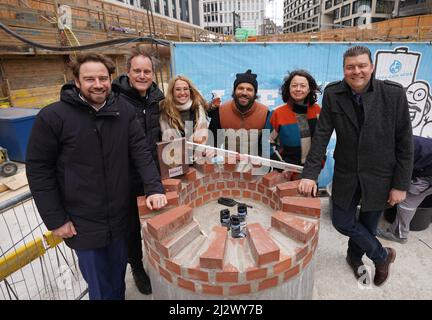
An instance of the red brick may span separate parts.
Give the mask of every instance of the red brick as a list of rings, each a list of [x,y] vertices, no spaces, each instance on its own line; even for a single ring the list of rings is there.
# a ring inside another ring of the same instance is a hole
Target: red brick
[[[266,192],[267,197],[271,199],[272,199],[273,193],[273,191],[269,189],[267,189]]]
[[[172,260],[164,259],[165,263],[165,268],[172,272],[177,273],[175,274],[181,275],[181,267],[177,263],[170,261]]]
[[[311,261],[313,252],[311,250],[306,256],[303,261],[302,264],[302,268],[305,268],[309,263]]]
[[[249,281],[263,278],[267,277],[267,268],[260,268],[252,267],[254,268],[250,268],[246,273],[246,280]]]
[[[239,190],[232,190],[232,192],[231,192],[233,197],[240,197],[241,193]]]
[[[177,284],[178,286],[190,291],[195,292],[195,284],[192,282],[179,277],[177,280]]]
[[[257,189],[257,185],[254,181],[253,183],[249,182],[247,187],[248,189],[248,190],[252,191],[256,191]]]
[[[212,240],[210,244],[208,249],[200,256],[200,267],[204,268],[215,269],[222,269],[224,265],[224,259],[227,240],[228,233],[226,227],[217,227],[219,226],[213,228],[213,230],[211,238]]]
[[[207,191],[210,192],[214,191],[215,189],[215,183],[210,183],[212,184],[208,184],[207,187]]]
[[[181,190],[181,180],[179,179],[163,179],[162,182],[165,192],[177,191],[179,194]]]
[[[203,198],[201,197],[197,199],[194,201],[194,207],[198,207],[202,205],[203,203]]]
[[[199,164],[198,162],[194,162],[194,166],[196,169],[202,173],[206,174],[214,172],[214,165],[209,163],[207,163]]]
[[[260,266],[271,262],[278,261],[280,256],[280,249],[272,239],[266,230],[258,223],[255,223],[247,225],[248,237],[249,242],[256,264]]]
[[[212,179],[216,181],[220,179],[220,177],[221,177],[219,172],[216,172],[211,174]]]
[[[241,179],[241,173],[239,172],[232,172],[233,180],[236,180],[237,181]]]
[[[161,240],[169,234],[177,230],[192,221],[192,208],[184,205],[171,209],[152,218],[148,220],[147,224],[149,233],[158,240]]]
[[[150,254],[153,259],[158,263],[160,263],[160,257],[159,255],[154,249],[150,247],[149,250],[150,248]]]
[[[176,190],[171,192],[166,192],[167,204],[169,206],[178,206],[180,204],[179,200],[179,196]]]
[[[258,290],[260,291],[269,288],[277,286],[278,282],[278,277],[274,277],[272,278],[271,278],[264,280],[259,283],[259,287]]]
[[[258,185],[258,189],[257,189],[259,193],[263,194],[264,195],[266,189],[267,189],[263,184],[259,183]]]
[[[229,289],[229,295],[233,295],[248,294],[251,292],[251,285],[249,284],[245,284],[243,285],[230,286]]]
[[[300,180],[295,180],[297,181],[291,181],[283,183],[277,184],[276,188],[276,192],[279,197],[281,198],[287,196],[299,196],[298,187]]]
[[[226,197],[230,197],[231,195],[231,190],[222,190],[222,196]]]
[[[241,189],[246,189],[246,182],[242,181],[238,181],[238,188]]]
[[[275,276],[276,275],[287,270],[291,267],[291,259],[290,257],[286,257],[281,261],[275,264],[273,268],[273,272]]]
[[[194,188],[197,189],[198,189],[199,185],[200,187],[202,182],[201,180],[203,179],[197,179],[199,180],[195,180],[195,182],[193,184]]]
[[[299,266],[300,265],[296,265],[296,266],[292,268],[284,273],[284,281],[286,281],[298,274],[300,269]]]
[[[200,235],[200,226],[194,219],[191,223],[182,228],[176,232],[170,234],[164,239],[160,241],[155,242],[156,249],[165,257],[169,258],[174,256],[195,239]]]
[[[211,195],[212,199],[219,198],[221,194],[221,192],[219,191],[215,191],[214,193],[213,191]]]
[[[233,266],[229,264],[222,269],[224,270],[220,272],[216,272],[216,282],[225,283],[229,282],[231,283],[238,282],[239,278],[239,274],[238,269]]]
[[[196,280],[204,281],[208,282],[209,278],[208,276],[208,272],[202,271],[201,269],[195,268],[189,268],[187,269],[188,273],[188,278]]]
[[[226,163],[225,161],[224,165],[224,169],[225,171],[229,171],[232,172],[236,170],[237,164],[235,163]]]
[[[273,171],[268,173],[262,177],[262,184],[263,184],[268,187],[272,187],[275,186],[275,185],[283,182],[286,181],[286,180],[283,175],[283,174],[277,171]]]
[[[297,262],[304,258],[308,252],[308,247],[307,245],[302,248],[298,248],[295,250],[296,254],[296,260]]]
[[[261,201],[262,201],[263,204],[268,205],[269,203],[269,201],[267,197],[263,196]]]
[[[253,200],[261,202],[261,195],[257,193],[254,192],[252,195],[253,195]]]
[[[156,262],[151,256],[147,256],[149,262],[151,266],[153,266],[154,269],[157,270],[157,266]]]
[[[297,216],[280,211],[277,211],[272,215],[271,220],[271,226],[279,231],[292,238],[298,241],[305,243],[311,239],[315,233],[315,224],[309,221],[307,221]]]
[[[319,198],[303,197],[284,197],[281,199],[282,203],[282,210],[285,212],[299,213],[300,214],[316,217],[320,217],[320,210],[321,206]]]
[[[227,188],[228,188],[232,189],[236,187],[236,185],[235,181],[227,181],[226,184]]]
[[[211,198],[211,194],[205,194],[203,197],[203,203],[205,203],[209,202]]]
[[[170,273],[166,270],[160,266],[159,267],[159,273],[168,281],[172,283],[172,277]]]
[[[199,197],[200,196],[201,196],[206,193],[207,190],[205,186],[200,186],[202,187],[199,187],[197,191]]]
[[[151,213],[154,212],[147,207],[146,202],[146,197],[144,196],[139,196],[138,198],[137,196],[137,201],[138,211],[140,216],[142,215],[146,215]]]
[[[250,191],[245,191],[247,190],[243,191],[243,197],[247,198],[251,198],[252,195]]]
[[[186,180],[190,182],[194,182],[196,179],[196,169],[191,167],[190,166],[188,172],[183,176],[187,179]]]
[[[218,190],[224,190],[225,188],[225,182],[217,182],[216,187]]]
[[[226,180],[232,180],[232,174],[229,172],[222,172],[221,174],[223,179]]]
[[[250,181],[252,181],[253,177],[251,171],[247,172],[243,172],[242,174],[243,180]]]
[[[223,287],[221,286],[217,286],[207,285],[203,284],[202,287],[202,292],[206,294],[217,295],[223,295]]]

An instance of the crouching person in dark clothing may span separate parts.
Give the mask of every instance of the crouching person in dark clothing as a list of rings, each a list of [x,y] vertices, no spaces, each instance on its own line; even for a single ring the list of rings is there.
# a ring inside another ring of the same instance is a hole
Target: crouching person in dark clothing
[[[64,238],[67,245],[76,251],[81,271],[88,284],[90,299],[125,299],[125,275],[127,263],[127,249],[126,240],[128,231],[130,182],[129,177],[129,160],[134,163],[144,183],[147,197],[147,206],[151,209],[159,209],[167,204],[160,178],[140,124],[136,119],[135,110],[130,104],[118,95],[111,93],[111,75],[115,69],[112,61],[100,54],[85,54],[77,57],[73,63],[74,82],[66,84],[62,87],[60,101],[47,106],[39,113],[33,126],[28,146],[26,163],[27,175],[30,188],[39,212],[46,226],[54,235]]]

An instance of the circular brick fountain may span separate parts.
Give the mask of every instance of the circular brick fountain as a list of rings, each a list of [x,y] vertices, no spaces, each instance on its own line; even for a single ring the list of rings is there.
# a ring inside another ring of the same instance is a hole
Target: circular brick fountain
[[[163,181],[168,200],[168,206],[159,212],[150,212],[145,205],[145,196],[138,199],[146,257],[155,299],[311,299],[314,275],[314,253],[317,247],[320,210],[320,200],[316,198],[305,198],[297,194],[298,181],[286,182],[281,173],[273,171],[263,176],[254,176],[249,172],[243,173],[233,172],[235,165],[194,164],[190,171],[179,179],[167,179]],[[228,208],[232,214],[236,214],[237,207],[227,207],[217,203],[218,197],[229,197],[253,206],[248,211],[245,228],[247,236],[243,238],[233,238],[229,230],[220,224],[220,209]]]

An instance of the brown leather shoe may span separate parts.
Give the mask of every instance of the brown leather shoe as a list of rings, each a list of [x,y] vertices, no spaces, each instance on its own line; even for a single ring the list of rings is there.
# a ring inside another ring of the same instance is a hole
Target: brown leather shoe
[[[363,261],[357,262],[352,261],[350,257],[348,256],[347,255],[346,260],[348,264],[352,269],[355,277],[358,279],[366,272],[366,269],[364,267],[359,270],[360,267],[364,266]]]
[[[375,272],[374,283],[377,287],[378,286],[382,285],[387,279],[389,275],[390,265],[390,264],[394,262],[396,257],[396,253],[395,249],[386,246],[387,254],[388,252],[385,262],[384,262],[380,264],[375,264]]]

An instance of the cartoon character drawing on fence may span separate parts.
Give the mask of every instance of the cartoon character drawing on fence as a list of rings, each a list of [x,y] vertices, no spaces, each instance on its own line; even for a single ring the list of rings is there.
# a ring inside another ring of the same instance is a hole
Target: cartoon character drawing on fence
[[[406,94],[409,106],[409,110],[412,122],[413,132],[416,135],[431,137],[432,135],[432,115],[431,111],[432,103],[432,97],[430,94],[430,88],[428,83],[424,81],[419,80],[414,82],[410,84],[406,90]]]
[[[421,53],[417,52],[410,52],[408,47],[399,47],[393,50],[395,51],[379,50],[376,53],[375,78],[382,80],[390,80],[400,83],[406,90],[406,94],[408,102],[412,125],[413,130],[413,134],[426,137],[432,137],[432,97],[428,81],[416,79],[417,71],[420,64],[421,57]]]

